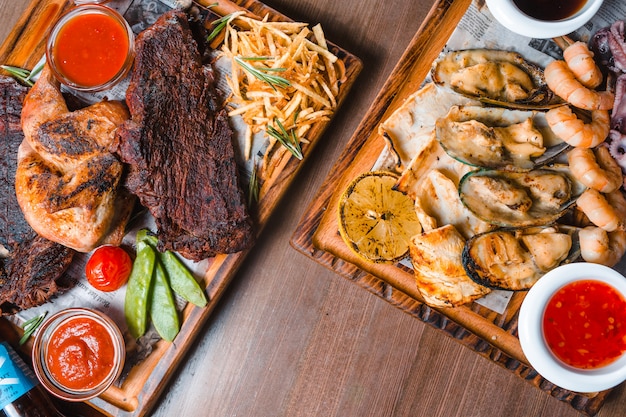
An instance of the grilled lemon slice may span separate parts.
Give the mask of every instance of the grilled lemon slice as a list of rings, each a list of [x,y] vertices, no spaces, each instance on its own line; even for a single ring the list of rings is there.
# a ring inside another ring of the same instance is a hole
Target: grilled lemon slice
[[[339,232],[346,244],[358,255],[370,261],[378,263],[391,263],[397,261],[406,255],[408,251],[410,238],[414,235],[421,232],[421,227],[416,214],[413,200],[401,192],[393,189],[398,179],[397,175],[390,172],[378,171],[371,171],[363,174],[353,180],[344,192],[339,201]]]

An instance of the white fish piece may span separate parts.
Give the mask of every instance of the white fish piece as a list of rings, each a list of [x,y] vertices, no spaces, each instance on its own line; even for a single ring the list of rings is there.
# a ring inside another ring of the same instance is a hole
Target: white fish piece
[[[474,282],[465,272],[462,261],[462,254],[465,244],[465,240],[453,225],[446,225],[445,226],[415,235],[410,242],[410,252],[417,288],[427,304],[432,306],[453,307],[468,303],[483,296],[492,290]]]
[[[453,105],[481,105],[478,101],[463,96],[448,89],[438,87],[433,83],[426,83],[422,88],[408,97],[405,101],[392,115],[379,125],[378,133],[385,138],[390,148],[397,158],[397,165],[403,169],[428,145],[432,137],[437,119],[444,117]]]
[[[464,206],[459,196],[457,189],[457,184],[438,170],[431,170],[420,184],[415,200],[416,210],[420,219],[427,217],[434,219],[427,224],[422,224],[425,230],[433,229],[433,226],[438,227],[450,224],[454,226],[466,239],[476,234],[485,232],[494,229],[494,226],[480,219]]]

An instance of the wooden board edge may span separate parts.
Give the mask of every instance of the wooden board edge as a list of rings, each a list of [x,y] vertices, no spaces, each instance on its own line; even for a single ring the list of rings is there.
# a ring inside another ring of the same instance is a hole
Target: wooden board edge
[[[28,7],[21,16],[11,32],[4,41],[0,47],[0,64],[4,64],[29,69],[31,69],[45,53],[45,45],[48,34],[51,28],[49,22],[56,21],[63,12],[68,8],[70,4],[69,0],[50,0],[46,1],[32,0]],[[33,33],[33,28],[37,28],[37,32]]]

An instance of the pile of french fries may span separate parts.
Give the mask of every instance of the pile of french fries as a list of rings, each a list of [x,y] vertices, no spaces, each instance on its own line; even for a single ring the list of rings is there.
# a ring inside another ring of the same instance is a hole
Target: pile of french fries
[[[306,23],[288,22],[275,22],[251,19],[245,16],[238,16],[226,25],[221,52],[232,61],[232,71],[228,83],[232,92],[226,103],[231,109],[229,116],[241,115],[247,126],[245,153],[247,160],[251,157],[253,135],[272,127],[278,129],[277,120],[286,131],[293,131],[301,143],[307,143],[306,133],[316,122],[329,120],[337,105],[336,98],[339,92],[340,82],[345,75],[343,64],[328,48],[321,26],[317,25],[310,29]],[[237,58],[266,73],[281,77],[288,81],[288,85],[277,86],[262,80],[245,70],[236,62]],[[277,140],[270,137],[270,148]]]

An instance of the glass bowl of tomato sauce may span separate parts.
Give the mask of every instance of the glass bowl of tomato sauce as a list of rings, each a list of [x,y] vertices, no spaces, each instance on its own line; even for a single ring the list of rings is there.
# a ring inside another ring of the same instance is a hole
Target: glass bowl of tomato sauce
[[[99,395],[109,388],[119,377],[123,368],[125,357],[125,346],[123,336],[117,325],[105,314],[96,310],[85,308],[70,308],[58,312],[51,316],[42,324],[35,337],[32,352],[33,365],[35,373],[45,389],[57,397],[67,401],[84,401]]]
[[[99,4],[87,4],[74,7],[60,17],[51,30],[46,46],[46,60],[56,78],[63,84],[75,90],[93,92],[105,90],[110,88],[126,77],[132,67],[134,56],[134,34],[128,22],[115,10]]]
[[[531,366],[547,380],[564,389],[584,393],[596,392],[611,388],[626,380],[626,277],[613,269],[602,265],[582,262],[560,266],[544,275],[527,293],[519,312],[518,333],[522,349]]]

